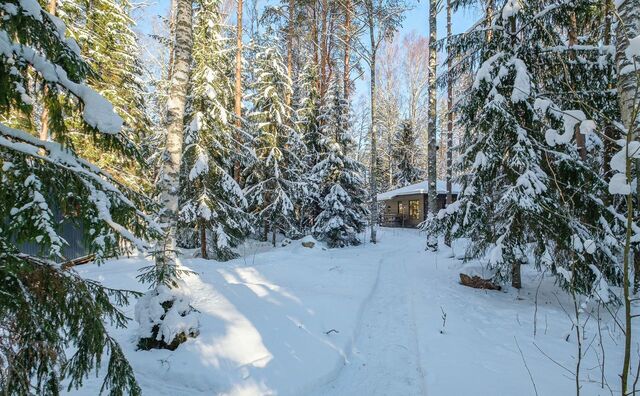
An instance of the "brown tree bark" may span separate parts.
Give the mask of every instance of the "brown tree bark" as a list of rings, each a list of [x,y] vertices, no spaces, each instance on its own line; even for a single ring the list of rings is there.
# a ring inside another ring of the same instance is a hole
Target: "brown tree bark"
[[[485,35],[487,43],[491,41],[493,36],[493,32],[491,29],[492,22],[495,10],[495,0],[486,0],[485,14],[486,22],[485,21],[486,33]]]
[[[345,100],[349,101],[350,89],[350,76],[351,72],[350,65],[351,41],[351,6],[352,8],[351,0],[346,0],[344,10],[345,16],[344,29],[345,33],[344,40],[344,61],[343,59],[344,66],[343,85],[344,85],[343,89]]]
[[[40,120],[41,122],[39,133],[39,139],[44,141],[48,140],[49,136],[49,114],[48,109],[44,105]],[[47,10],[50,14],[55,16],[57,11],[57,0],[49,0]],[[46,97],[48,93],[48,88],[45,84],[44,89],[44,96]]]
[[[208,259],[207,247],[206,234],[206,227],[205,223],[201,221],[199,224],[200,242],[201,257],[204,259]]]
[[[610,160],[615,153],[616,147],[614,141],[616,138],[616,129],[611,125],[606,125],[604,131],[605,136],[604,143],[603,175],[605,180],[608,182],[611,176]],[[604,21],[603,44],[607,46],[611,45],[612,29],[612,19],[613,5],[612,0],[604,0],[604,15],[605,21]],[[610,67],[606,75],[612,78],[613,71]],[[607,193],[607,196],[605,201],[608,205],[611,201],[611,200]],[[613,85],[610,83],[608,88],[613,89]]]
[[[312,32],[313,60],[319,74],[320,70],[320,65],[319,50],[320,46],[318,30],[318,23],[319,25],[318,16],[318,0],[314,0],[313,5],[313,15]],[[319,77],[316,82],[318,91],[320,91],[321,80]]]
[[[446,186],[447,190],[446,203],[449,206],[452,202],[452,157],[453,135],[453,98],[452,75],[452,59],[448,55],[447,60],[447,127],[446,178]],[[451,4],[451,0],[447,0],[447,42],[449,45],[452,35]]]
[[[294,25],[295,5],[294,0],[289,0],[288,5],[288,22],[287,45],[287,74],[290,81],[293,77],[293,49]],[[291,95],[287,94],[285,98],[286,105],[291,105]]]
[[[571,59],[575,60],[576,56],[575,51],[571,48],[577,44],[577,20],[575,10],[571,10],[569,17],[568,42],[570,50],[569,54]],[[586,159],[586,155],[585,136],[581,133],[579,127],[578,123],[574,128],[574,135],[578,149],[580,157],[583,161]]]
[[[321,5],[322,9],[320,23],[320,72],[320,94],[322,98],[325,95],[328,83],[327,67],[328,63],[328,36],[327,38],[328,30],[328,9],[329,5],[328,0],[321,0]]]
[[[242,71],[243,31],[243,0],[237,0],[237,13],[236,36],[236,54],[234,98],[234,111],[236,119],[235,125],[238,130],[241,128],[242,110]],[[236,182],[240,183],[241,177],[241,170],[239,160],[234,163],[233,175]],[[238,146],[242,140],[239,133],[235,133],[236,143]]]
[[[517,289],[520,289],[522,285],[521,282],[521,263],[519,259],[514,259],[512,263],[511,274],[511,286]],[[517,39],[516,34],[516,17],[512,16],[509,21],[510,29],[510,33],[512,44],[515,48]]]

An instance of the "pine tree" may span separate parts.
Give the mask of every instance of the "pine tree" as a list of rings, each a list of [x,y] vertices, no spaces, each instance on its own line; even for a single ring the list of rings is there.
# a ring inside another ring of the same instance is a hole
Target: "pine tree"
[[[423,172],[417,167],[416,160],[418,149],[416,145],[416,139],[411,122],[406,120],[401,123],[400,128],[396,134],[392,157],[396,167],[394,178],[396,187],[402,187],[419,182],[421,180]]]
[[[190,117],[191,121],[186,133],[184,161],[187,174],[181,185],[181,226],[189,230],[189,236],[201,249],[201,256],[207,259],[209,248],[218,260],[224,261],[237,257],[232,248],[237,246],[251,230],[250,218],[246,212],[247,203],[242,190],[233,177],[233,164],[238,156],[235,152],[232,121],[233,103],[233,60],[228,45],[230,39],[223,26],[219,10],[220,5],[218,0],[203,0],[197,13],[194,29],[194,65],[191,83],[192,103]],[[208,239],[212,241],[211,245],[206,244]]]
[[[268,238],[269,228],[272,233],[272,242],[275,246],[277,232],[280,231],[290,236],[299,235],[298,222],[295,211],[295,204],[301,195],[306,195],[306,186],[300,171],[303,167],[302,156],[304,145],[295,127],[292,110],[286,103],[286,99],[291,93],[291,82],[287,77],[285,64],[281,55],[271,40],[260,46],[254,60],[254,74],[256,78],[252,85],[252,97],[254,109],[250,116],[257,127],[257,134],[255,141],[256,163],[248,168],[246,194],[256,219],[257,226],[264,231],[264,238]]]
[[[315,237],[320,240],[326,241],[329,247],[342,247],[361,244],[357,234],[364,230],[366,225],[366,218],[369,213],[366,207],[366,196],[365,181],[363,177],[365,170],[364,166],[347,155],[353,143],[348,134],[350,126],[350,114],[349,105],[342,95],[341,89],[338,81],[334,80],[329,88],[321,119],[323,120],[321,130],[326,151],[321,157],[321,161],[313,168],[311,179],[316,181],[319,187],[321,212],[316,219],[312,230]]]
[[[94,73],[79,54],[79,48],[73,39],[66,37],[66,27],[58,18],[42,10],[36,1],[4,1],[0,8],[0,128],[0,217],[4,219],[0,228],[0,332],[0,394],[59,394],[62,381],[67,381],[70,389],[82,386],[83,380],[100,364],[106,353],[110,353],[103,385],[112,394],[141,394],[132,371],[116,341],[108,334],[104,321],[119,327],[126,327],[127,317],[115,306],[127,303],[134,293],[105,287],[94,281],[83,279],[72,270],[64,270],[57,262],[64,260],[64,247],[67,243],[60,234],[60,215],[78,226],[90,253],[95,253],[98,263],[106,257],[121,254],[135,247],[144,251],[148,248],[146,239],[159,234],[160,228],[142,211],[148,200],[125,187],[99,168],[77,156],[71,133],[78,133],[106,151],[131,159],[134,149],[120,132],[123,122],[108,101],[86,85],[87,78]],[[34,121],[43,107],[46,111],[50,141],[39,140]],[[41,250],[35,255],[23,252],[24,242],[37,242]],[[13,114],[19,114],[24,128],[7,125]],[[69,125],[76,118],[81,125]]]

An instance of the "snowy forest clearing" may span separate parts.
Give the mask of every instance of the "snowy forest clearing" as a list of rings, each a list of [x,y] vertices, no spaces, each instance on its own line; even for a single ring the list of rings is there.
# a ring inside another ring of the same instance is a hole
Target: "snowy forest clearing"
[[[129,328],[112,330],[133,367],[144,394],[161,395],[225,394],[236,395],[276,394],[281,395],[468,395],[481,393],[495,395],[536,394],[524,362],[526,361],[539,395],[567,395],[575,392],[574,378],[567,370],[575,370],[576,342],[569,315],[572,299],[553,285],[553,278],[540,279],[534,271],[523,270],[523,289],[503,292],[477,290],[458,285],[458,272],[472,270],[444,247],[437,253],[424,251],[424,235],[415,230],[381,229],[380,244],[338,249],[324,249],[321,243],[305,249],[298,240],[287,246],[254,254],[255,248],[246,248],[244,257],[225,263],[199,259],[183,259],[183,264],[199,274],[184,278],[195,308],[200,311],[200,335],[174,350],[135,351],[137,325],[131,321]],[[583,395],[610,395],[607,385],[602,390],[599,360],[602,354],[596,317],[586,320],[586,313],[581,320],[586,326],[581,374]],[[80,274],[112,286],[142,290],[135,278],[140,267],[149,263],[138,259],[113,260],[99,267],[93,265],[78,267]],[[615,392],[619,385],[622,334],[602,311],[601,331],[605,354],[605,379]],[[73,394],[94,395],[101,384],[101,378],[93,379]],[[536,336],[534,326],[536,290],[538,295]],[[133,317],[133,303],[124,310]]]

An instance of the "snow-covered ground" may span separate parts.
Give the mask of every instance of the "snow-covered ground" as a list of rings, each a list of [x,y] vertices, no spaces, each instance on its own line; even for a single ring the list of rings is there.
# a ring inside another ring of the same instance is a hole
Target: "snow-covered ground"
[[[553,281],[525,268],[523,276],[524,289],[498,292],[472,289],[458,285],[458,272],[471,270],[444,248],[436,254],[424,251],[425,237],[415,230],[381,229],[379,244],[340,249],[304,248],[299,241],[271,250],[262,245],[244,246],[242,258],[227,263],[187,258],[182,263],[199,274],[186,279],[187,287],[200,314],[200,335],[174,350],[135,351],[137,324],[114,332],[134,368],[144,394],[153,395],[513,395],[575,395],[576,339],[570,316],[573,311],[572,299],[553,285]],[[580,320],[585,326],[581,375],[581,395],[607,395],[619,388],[618,376],[622,360],[621,333],[603,307],[600,329],[590,305]],[[100,266],[78,266],[80,274],[103,281],[108,286],[141,290],[135,279],[138,269],[149,262],[131,258],[111,261]],[[76,394],[96,395],[101,379],[91,377]],[[605,383],[603,389],[600,362],[605,351]],[[124,310],[133,317],[133,304]]]

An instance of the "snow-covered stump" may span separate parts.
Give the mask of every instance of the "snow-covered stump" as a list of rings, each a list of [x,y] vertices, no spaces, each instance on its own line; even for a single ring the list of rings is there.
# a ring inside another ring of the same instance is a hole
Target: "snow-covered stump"
[[[164,285],[160,285],[148,292],[138,300],[135,309],[135,319],[140,324],[138,348],[143,350],[158,349],[165,349],[174,350],[190,337],[197,337],[199,329],[198,311],[191,306],[187,297],[179,294],[176,289],[171,289]]]

